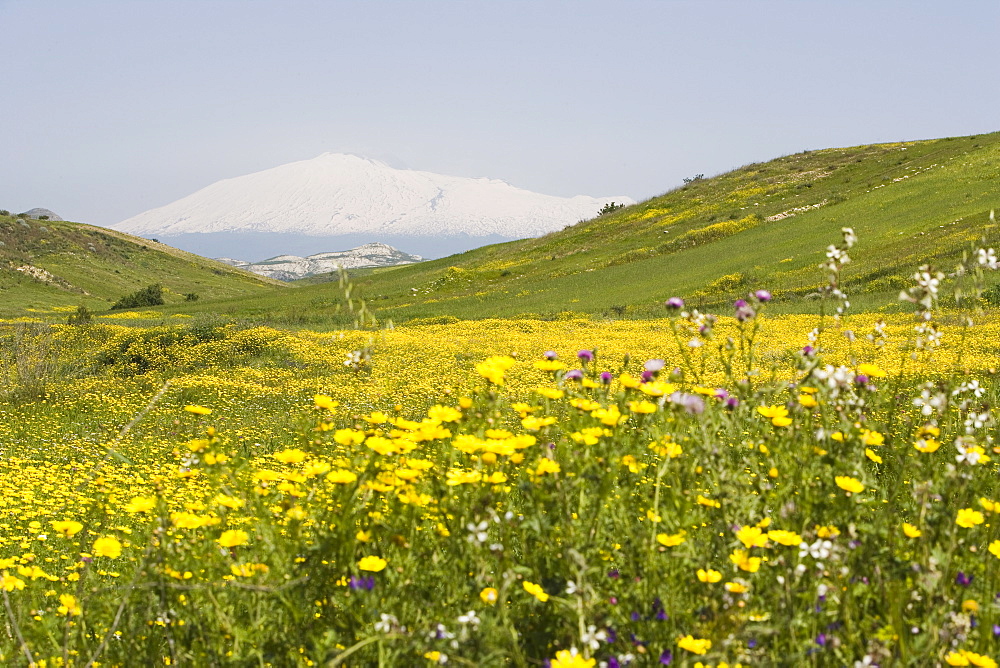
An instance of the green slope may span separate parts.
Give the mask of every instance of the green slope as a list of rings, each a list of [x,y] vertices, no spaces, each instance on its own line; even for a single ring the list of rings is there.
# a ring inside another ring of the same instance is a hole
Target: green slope
[[[991,245],[1000,242],[989,210],[1000,209],[1000,133],[976,136],[808,151],[694,182],[641,203],[539,238],[493,245],[435,261],[357,272],[355,296],[362,294],[381,318],[400,323],[428,318],[555,317],[572,313],[612,317],[662,316],[664,300],[676,294],[703,308],[720,309],[750,290],[764,286],[776,294],[776,310],[806,312],[816,310],[825,247],[840,240],[842,227],[853,227],[860,239],[842,278],[856,310],[898,309],[897,297],[918,265],[929,262],[947,270],[971,241],[985,236]],[[89,226],[58,223],[0,218],[0,315],[81,303],[101,310],[122,295],[156,281],[169,290],[163,313],[201,314],[313,327],[337,326],[350,322],[338,284],[317,278],[289,285],[263,279],[156,243]],[[46,270],[63,282],[36,281],[13,269],[25,261]],[[183,302],[183,293],[198,292],[199,302]]]
[[[122,296],[153,283],[162,284],[166,303],[183,303],[185,294],[194,293],[204,300],[252,296],[280,289],[284,284],[250,274],[221,263],[175,249],[168,246],[115,231],[83,224],[60,221],[25,220],[9,216],[0,216],[0,316],[7,317],[60,312],[83,305],[96,312],[104,311]]]
[[[854,227],[860,239],[845,273],[846,287],[858,307],[873,309],[891,305],[915,268],[926,261],[947,268],[973,238],[996,236],[996,226],[988,222],[990,209],[1000,209],[1000,134],[809,151],[741,168],[714,178],[697,181],[647,201],[540,238],[490,246],[440,260],[374,272],[357,280],[380,314],[398,322],[447,314],[461,317],[514,316],[520,314],[551,316],[566,311],[594,314],[643,316],[662,314],[662,301],[676,294],[707,306],[718,306],[761,286],[773,290],[784,310],[813,310],[825,246],[840,241],[842,226]]]

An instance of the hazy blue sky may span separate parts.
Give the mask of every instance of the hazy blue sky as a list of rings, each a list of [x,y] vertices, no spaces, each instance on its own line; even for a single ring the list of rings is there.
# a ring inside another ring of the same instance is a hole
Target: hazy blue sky
[[[333,151],[352,151],[402,166],[454,175],[495,177],[548,195],[627,195],[640,199],[661,193],[695,173],[715,174],[744,164],[806,149],[1000,131],[1000,1],[925,2],[713,1],[605,2],[367,1],[359,2],[108,0],[0,0],[0,26],[5,37],[0,56],[0,207],[18,211],[41,205],[74,220],[106,225],[174,200],[218,180]]]

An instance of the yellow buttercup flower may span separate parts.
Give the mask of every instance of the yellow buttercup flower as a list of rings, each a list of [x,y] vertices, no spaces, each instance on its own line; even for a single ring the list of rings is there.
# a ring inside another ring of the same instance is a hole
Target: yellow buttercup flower
[[[629,410],[634,413],[643,414],[650,414],[655,413],[658,409],[657,404],[643,400],[638,401],[632,401],[628,402]]]
[[[961,527],[966,528],[971,528],[977,525],[984,523],[984,518],[983,514],[970,508],[959,509],[956,518],[956,524]]]
[[[767,535],[769,539],[784,546],[799,546],[802,542],[802,537],[798,534],[794,532],[782,530],[771,530]]]
[[[186,405],[184,408],[185,411],[195,414],[200,415],[206,415],[211,414],[212,410],[209,408],[196,405]]]
[[[330,483],[339,484],[348,484],[357,480],[357,475],[350,471],[343,469],[335,469],[326,475],[325,479]]]
[[[427,415],[430,419],[440,422],[456,422],[462,418],[462,414],[460,410],[448,406],[436,405],[428,409]]]
[[[249,542],[249,534],[243,530],[236,529],[234,530],[228,530],[222,533],[216,542],[220,545],[224,547],[230,548],[243,545]]]
[[[122,550],[122,546],[119,540],[112,536],[102,536],[95,540],[92,546],[93,553],[98,556],[114,559],[120,557]]]
[[[678,640],[678,646],[679,648],[698,655],[704,655],[712,648],[712,642],[708,639],[698,639],[688,635]]]
[[[547,458],[541,458],[538,462],[534,472],[535,475],[540,476],[549,473],[557,473],[561,471],[560,465],[556,462]]]
[[[699,494],[696,498],[696,502],[700,505],[713,508],[721,508],[721,502],[716,500],[710,499]]]
[[[724,586],[727,591],[731,593],[741,594],[749,591],[749,587],[743,583],[735,582],[727,582]]]
[[[880,367],[873,364],[863,363],[857,367],[856,371],[859,374],[867,376],[871,378],[883,378],[887,376],[887,372]]]
[[[879,446],[884,444],[884,436],[880,433],[876,431],[866,429],[861,432],[860,438],[863,444],[869,446]]]
[[[747,548],[758,547],[763,547],[767,541],[767,537],[760,528],[752,526],[745,526],[736,531],[736,536]]]
[[[370,555],[362,558],[357,564],[360,570],[374,572],[381,572],[387,565],[388,561],[376,555]]]
[[[791,418],[788,418],[788,409],[780,405],[773,405],[771,406],[758,406],[756,410],[760,414],[766,418],[770,418],[774,426],[789,426],[792,422]]]
[[[59,596],[60,606],[56,609],[60,615],[67,616],[78,616],[82,613],[82,609],[78,601],[73,595],[67,594],[63,594]]]
[[[855,478],[847,476],[836,476],[835,479],[836,485],[845,491],[852,493],[861,493],[865,488],[863,484]]]
[[[148,512],[155,508],[157,500],[156,497],[150,497],[136,496],[131,499],[125,507],[126,512],[133,513],[141,513]]]
[[[902,528],[905,535],[910,538],[917,538],[922,535],[922,531],[914,525],[905,522],[902,524]]]
[[[549,596],[540,585],[525,580],[522,584],[525,591],[533,596],[541,602],[546,602],[549,598]]]
[[[741,570],[753,573],[758,571],[762,561],[760,557],[750,557],[747,551],[736,549],[730,556],[730,560]]]
[[[721,572],[710,569],[698,569],[697,576],[699,581],[705,583],[718,583],[722,578]]]
[[[307,457],[307,453],[297,448],[287,449],[283,451],[274,453],[271,456],[279,462],[289,464],[295,464],[300,463]]]
[[[596,659],[591,658],[587,659],[576,650],[576,647],[569,650],[561,650],[556,653],[556,656],[550,663],[551,668],[593,668],[596,664]]]
[[[316,394],[314,397],[314,403],[316,407],[323,409],[332,410],[338,406],[339,406],[339,402],[326,395]]]
[[[52,521],[51,525],[55,531],[68,538],[78,533],[83,528],[83,524],[79,522],[71,520],[64,521]]]
[[[479,595],[481,600],[486,604],[491,605],[497,604],[499,594],[497,589],[491,587],[487,587],[482,590]]]
[[[686,531],[680,531],[679,533],[673,534],[660,533],[656,537],[657,542],[662,545],[668,547],[676,546],[682,544],[685,540]]]

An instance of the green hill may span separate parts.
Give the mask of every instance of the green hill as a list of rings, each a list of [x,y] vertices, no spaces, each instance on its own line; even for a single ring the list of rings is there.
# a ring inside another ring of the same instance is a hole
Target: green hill
[[[876,309],[892,305],[918,265],[931,262],[947,269],[970,241],[985,236],[995,242],[997,227],[988,220],[991,209],[1000,209],[1000,134],[808,151],[745,167],[710,179],[698,179],[663,195],[540,238],[489,246],[440,260],[373,272],[357,282],[381,315],[397,322],[444,315],[468,318],[533,314],[548,318],[564,311],[638,317],[663,314],[662,302],[674,294],[713,308],[763,286],[775,292],[779,308],[801,312],[816,309],[815,292],[823,278],[818,268],[827,245],[841,241],[841,227],[853,227],[860,238],[844,275],[846,289],[858,309]]]
[[[381,318],[400,323],[431,318],[562,317],[572,313],[611,317],[662,316],[665,299],[680,295],[696,306],[720,310],[753,288],[767,288],[776,295],[774,309],[793,312],[816,311],[825,247],[841,240],[841,227],[854,227],[859,239],[842,279],[856,311],[900,308],[896,298],[918,265],[930,263],[947,270],[970,242],[983,237],[997,245],[997,228],[988,215],[1000,206],[1000,132],[986,135],[808,151],[745,167],[708,179],[697,179],[657,197],[538,238],[494,245],[425,263],[356,272],[354,297],[361,293]],[[45,308],[79,303],[102,309],[124,294],[156,281],[167,289],[168,303],[163,313],[200,313],[293,325],[335,326],[350,322],[339,288],[316,277],[288,286],[152,242],[91,226],[0,218],[0,295],[5,297],[0,314],[23,314],[24,307]],[[26,264],[48,271],[55,280],[32,278],[18,268]],[[202,297],[198,302],[182,301],[189,291]]]
[[[82,305],[96,312],[105,311],[122,296],[154,283],[161,283],[166,303],[184,303],[186,294],[194,294],[205,300],[250,296],[274,291],[285,285],[168,246],[108,229],[64,221],[28,220],[10,216],[0,216],[0,316],[21,316],[31,313],[61,312]]]

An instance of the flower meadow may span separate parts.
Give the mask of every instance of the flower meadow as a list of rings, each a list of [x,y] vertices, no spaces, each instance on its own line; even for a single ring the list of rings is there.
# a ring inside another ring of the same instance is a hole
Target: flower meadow
[[[766,289],[747,296],[718,318],[669,300],[664,319],[635,322],[493,320],[346,332],[293,331],[229,323],[113,319],[84,326],[7,323],[2,328],[5,393],[0,409],[0,594],[4,605],[0,663],[38,666],[415,666],[426,665],[591,667],[596,666],[910,665],[995,666],[1000,647],[1000,488],[997,483],[1000,317],[976,309],[936,310],[942,275],[923,267],[903,296],[915,313],[846,315],[847,299],[835,285],[851,241],[830,248],[829,316],[769,316]],[[971,253],[958,277],[980,277],[996,260]]]

